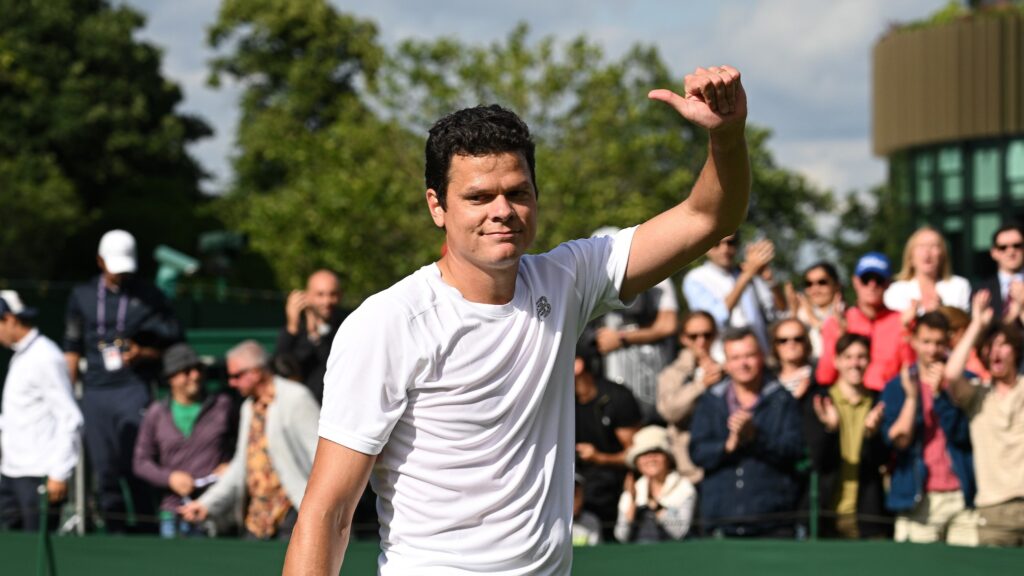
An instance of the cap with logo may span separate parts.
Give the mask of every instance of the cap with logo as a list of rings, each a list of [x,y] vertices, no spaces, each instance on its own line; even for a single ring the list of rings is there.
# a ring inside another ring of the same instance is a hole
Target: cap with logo
[[[99,244],[98,255],[102,258],[108,272],[114,274],[132,273],[136,271],[136,240],[129,232],[122,230],[111,230],[104,234]]]
[[[879,252],[868,252],[859,259],[855,268],[854,275],[860,277],[870,273],[876,274],[888,281],[891,277],[891,266],[888,258],[883,254]]]
[[[9,313],[20,319],[29,319],[33,318],[37,315],[38,310],[34,308],[30,308],[25,306],[17,292],[12,290],[2,290],[0,293],[0,318]]]

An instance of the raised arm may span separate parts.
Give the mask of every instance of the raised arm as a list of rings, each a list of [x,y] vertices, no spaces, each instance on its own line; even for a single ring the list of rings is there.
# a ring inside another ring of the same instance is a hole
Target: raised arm
[[[994,312],[990,305],[991,296],[988,290],[980,290],[972,296],[971,305],[972,313],[971,320],[965,332],[951,354],[946,364],[944,376],[947,383],[949,393],[952,399],[962,409],[968,405],[975,391],[975,387],[965,378],[964,373],[972,349],[983,332],[992,321],[994,316]]]
[[[703,253],[721,238],[735,231],[745,217],[750,193],[750,168],[744,130],[747,111],[746,96],[740,81],[740,72],[729,66],[697,68],[694,74],[686,75],[684,96],[662,89],[650,91],[649,98],[668,103],[684,118],[709,131],[709,151],[707,160],[688,199],[642,224],[635,233],[620,296],[625,302],[664,279]]]
[[[310,575],[325,576],[334,576],[339,573],[350,536],[353,513],[366,485],[376,457],[358,452],[328,440],[321,438],[318,443],[313,466],[287,552],[283,572],[284,576]]]

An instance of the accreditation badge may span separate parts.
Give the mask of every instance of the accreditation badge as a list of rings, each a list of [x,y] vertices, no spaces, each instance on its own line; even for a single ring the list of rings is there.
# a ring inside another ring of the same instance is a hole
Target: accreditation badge
[[[117,343],[110,344],[100,342],[99,347],[103,360],[105,370],[109,372],[117,371],[123,368],[124,364],[120,345]]]

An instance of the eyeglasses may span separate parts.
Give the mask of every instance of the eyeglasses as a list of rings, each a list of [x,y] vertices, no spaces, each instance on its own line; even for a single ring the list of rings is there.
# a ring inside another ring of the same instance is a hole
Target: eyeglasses
[[[791,343],[803,343],[805,339],[802,335],[797,337],[779,337],[775,339],[775,344],[779,345]]]
[[[241,370],[237,372],[231,373],[232,372],[227,373],[227,378],[230,382],[230,380],[235,380],[241,377],[248,372],[257,369],[261,367],[249,367]]]
[[[1009,249],[1020,250],[1024,249],[1024,243],[1010,243],[1008,244],[995,244],[994,249],[1001,252]]]
[[[880,275],[873,273],[868,273],[861,276],[860,275],[860,279],[863,284],[868,285],[874,283],[881,286],[885,285],[886,279]]]
[[[820,286],[822,287],[827,286],[831,284],[831,280],[827,278],[815,280],[805,280],[805,286],[808,288],[816,286]]]
[[[713,338],[716,334],[713,332],[696,332],[694,333],[687,333],[683,335],[688,339],[695,340],[700,339],[704,339],[708,340]]]

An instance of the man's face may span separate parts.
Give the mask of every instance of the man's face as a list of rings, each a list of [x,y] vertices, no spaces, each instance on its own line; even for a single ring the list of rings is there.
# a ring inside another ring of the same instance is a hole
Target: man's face
[[[15,342],[15,330],[17,323],[17,319],[13,314],[5,313],[0,318],[0,345],[7,347],[11,347]]]
[[[763,354],[755,337],[751,335],[738,340],[729,341],[724,344],[725,358],[725,371],[735,382],[741,385],[750,385],[760,380],[763,372],[764,360]]]
[[[841,379],[848,383],[856,386],[862,384],[866,370],[870,362],[870,354],[868,348],[861,343],[856,342],[849,345],[842,353],[837,355],[835,359],[835,365]]]
[[[985,350],[986,362],[993,378],[1000,380],[1004,379],[1016,373],[1017,369],[1017,361],[1013,347],[1007,341],[1003,334],[997,333],[989,345]]]
[[[226,362],[228,375],[228,385],[238,391],[241,396],[246,398],[253,395],[257,386],[263,377],[261,367],[255,366],[246,358],[234,357],[229,357]]]
[[[911,342],[912,347],[917,355],[919,363],[926,366],[939,362],[944,362],[948,354],[948,336],[945,330],[922,325],[918,325]]]
[[[858,304],[874,307],[878,307],[882,305],[885,290],[888,286],[889,282],[877,273],[870,272],[864,274],[860,277],[854,276],[852,280]]]
[[[318,272],[309,277],[307,282],[306,295],[310,308],[316,316],[323,320],[330,318],[340,299],[340,289],[338,281],[334,275],[327,272]]]
[[[447,257],[463,261],[480,270],[506,269],[517,265],[520,257],[531,245],[536,232],[536,192],[525,157],[520,153],[500,153],[481,156],[453,155],[449,175],[446,210],[441,207],[434,190],[427,190],[428,205],[435,224],[446,231]]]
[[[1024,266],[1024,238],[1018,230],[1006,230],[996,236],[995,242],[990,251],[991,258],[997,263],[999,270],[1009,273],[1016,273],[1021,271]]]
[[[708,250],[707,257],[712,263],[722,268],[729,269],[734,268],[738,247],[739,241],[736,235],[731,235],[722,239],[719,243]]]
[[[812,304],[819,308],[824,308],[832,303],[838,290],[838,286],[825,271],[824,269],[819,267],[808,271],[804,276],[805,288],[805,293]]]
[[[180,371],[172,375],[168,380],[172,393],[180,394],[193,401],[198,398],[201,390],[202,374],[200,367],[196,366],[185,370]]]

